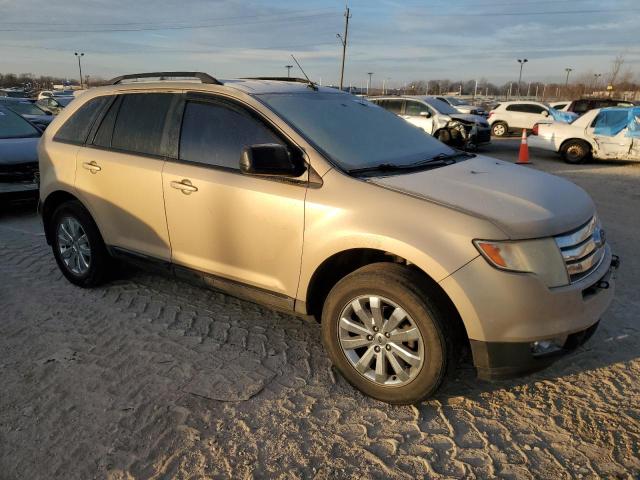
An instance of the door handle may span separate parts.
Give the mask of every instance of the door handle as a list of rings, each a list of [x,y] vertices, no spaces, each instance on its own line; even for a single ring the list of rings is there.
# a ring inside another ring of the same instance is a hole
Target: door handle
[[[92,174],[94,174],[101,170],[101,167],[94,161],[90,161],[92,162],[83,162],[83,168],[90,170]]]
[[[198,188],[192,184],[190,180],[186,179],[181,180],[183,181],[171,181],[170,186],[175,189],[181,190],[184,194],[188,195],[194,192],[198,192]]]

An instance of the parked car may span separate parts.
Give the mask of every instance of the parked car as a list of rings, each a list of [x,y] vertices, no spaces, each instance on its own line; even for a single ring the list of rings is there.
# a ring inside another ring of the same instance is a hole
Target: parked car
[[[3,203],[10,200],[29,198],[37,199],[38,187],[38,167],[37,146],[41,133],[36,127],[16,113],[0,104],[0,199]]]
[[[481,378],[501,378],[540,369],[590,338],[614,294],[612,270],[619,264],[604,236],[593,201],[585,191],[565,179],[495,159],[452,149],[386,110],[355,96],[308,82],[256,79],[218,80],[203,73],[192,74],[203,82],[177,81],[143,82],[152,78],[172,78],[167,72],[121,76],[110,86],[91,89],[66,108],[44,133],[39,148],[41,176],[40,205],[45,234],[60,270],[71,283],[90,288],[104,282],[115,258],[125,258],[277,309],[320,319],[323,341],[331,359],[349,382],[370,396],[392,403],[414,403],[434,393],[468,345]]]
[[[598,109],[589,111],[570,124],[559,123],[535,125],[528,143],[531,147],[554,151],[560,153],[567,163],[580,163],[591,158],[609,160],[640,161],[640,107],[631,108],[617,107]]]
[[[448,104],[433,97],[427,96],[411,96],[397,97],[392,96],[388,97],[375,97],[368,100],[398,115],[444,143],[461,148],[485,144],[490,142],[490,126],[483,117],[477,115],[463,114]]]
[[[634,102],[616,99],[606,98],[584,98],[586,99],[573,100],[566,108],[566,110],[581,115],[590,110],[609,107],[614,107],[618,106],[623,107],[629,107],[634,106]]]
[[[3,89],[5,90],[0,90],[0,97],[19,98],[24,98],[26,95],[24,90]]]
[[[448,104],[458,111],[458,112],[463,113],[475,115],[486,116],[487,114],[483,107],[471,105],[467,101],[451,96],[438,96],[434,97]]]
[[[44,110],[33,101],[28,99],[18,99],[3,97],[0,100],[0,105],[10,109],[22,116],[38,127],[43,130],[50,124],[53,118],[52,113]]]
[[[37,105],[50,112],[56,115],[72,101],[76,97],[72,96],[53,96],[51,97],[45,97],[36,101]]]
[[[564,101],[549,102],[549,106],[559,111],[566,111],[567,107],[570,105],[571,101],[566,100]]]
[[[507,135],[514,130],[520,130],[524,129],[531,130],[535,124],[547,121],[551,122],[549,109],[548,105],[540,102],[528,101],[509,101],[501,103],[495,108],[489,112],[488,120],[491,127],[491,133],[497,137],[502,137]]]

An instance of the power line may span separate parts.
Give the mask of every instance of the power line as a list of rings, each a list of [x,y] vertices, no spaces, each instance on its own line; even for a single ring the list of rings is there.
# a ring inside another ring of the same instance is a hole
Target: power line
[[[195,25],[178,25],[158,26],[127,28],[99,29],[36,29],[14,28],[6,28],[0,29],[0,32],[10,32],[39,33],[109,33],[113,32],[117,33],[128,32],[153,31],[170,30],[185,30],[204,29],[242,25],[252,24],[271,23],[271,22],[278,23],[286,22],[287,23],[305,21],[318,18],[337,16],[337,13],[326,13],[324,14],[300,15],[284,18],[280,17],[271,19],[257,20],[249,22],[243,19],[239,22],[205,24]]]

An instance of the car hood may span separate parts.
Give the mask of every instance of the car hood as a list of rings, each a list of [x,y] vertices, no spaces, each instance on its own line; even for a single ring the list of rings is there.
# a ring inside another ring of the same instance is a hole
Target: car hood
[[[38,163],[37,148],[39,137],[34,137],[32,138],[0,139],[0,164],[7,165],[29,163]]]
[[[456,114],[450,114],[449,116],[452,118],[469,122],[482,124],[486,123],[486,119],[481,116],[472,114],[458,113]]]
[[[589,195],[577,185],[559,177],[525,167],[487,157],[477,157],[441,168],[396,176],[372,178],[368,180],[383,187],[414,196],[489,220],[512,239],[540,238],[565,233],[586,223],[595,213],[595,206]]]

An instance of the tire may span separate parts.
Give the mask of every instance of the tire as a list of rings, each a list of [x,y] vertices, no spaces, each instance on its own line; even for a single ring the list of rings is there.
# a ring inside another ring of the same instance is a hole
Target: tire
[[[72,283],[81,287],[88,288],[100,285],[107,277],[110,258],[98,228],[88,211],[77,200],[64,203],[57,207],[52,216],[51,223],[46,227],[50,229],[52,250],[57,263],[64,276]]]
[[[434,134],[435,138],[441,142],[447,144],[451,141],[451,134],[445,129],[441,129]]]
[[[404,266],[391,263],[378,263],[363,267],[348,275],[338,282],[329,293],[324,305],[322,315],[322,336],[325,347],[332,362],[349,383],[367,395],[379,400],[394,404],[411,404],[419,402],[435,393],[455,363],[454,329],[449,324],[445,311],[423,285],[423,278],[415,272]],[[371,320],[369,325],[359,321],[358,315],[353,307],[355,302],[365,311],[364,317]],[[381,306],[382,328],[373,325],[375,305]],[[401,310],[396,319],[407,315],[395,326],[390,325],[399,306]],[[377,368],[380,358],[386,369],[386,374],[381,370],[378,378]],[[400,335],[409,336],[410,332],[412,340],[403,341]],[[393,365],[391,356],[395,357],[397,370]],[[409,358],[413,364],[406,362],[403,358]],[[387,333],[384,326],[391,326]],[[360,371],[355,367],[360,363]],[[408,351],[412,357],[405,356]]]
[[[498,137],[503,137],[507,135],[509,131],[508,126],[506,123],[502,122],[494,122],[491,128],[492,135]]]
[[[575,139],[577,140],[569,140],[562,145],[561,152],[566,163],[573,164],[577,164],[582,163],[590,157],[591,153],[591,147],[586,141]]]

